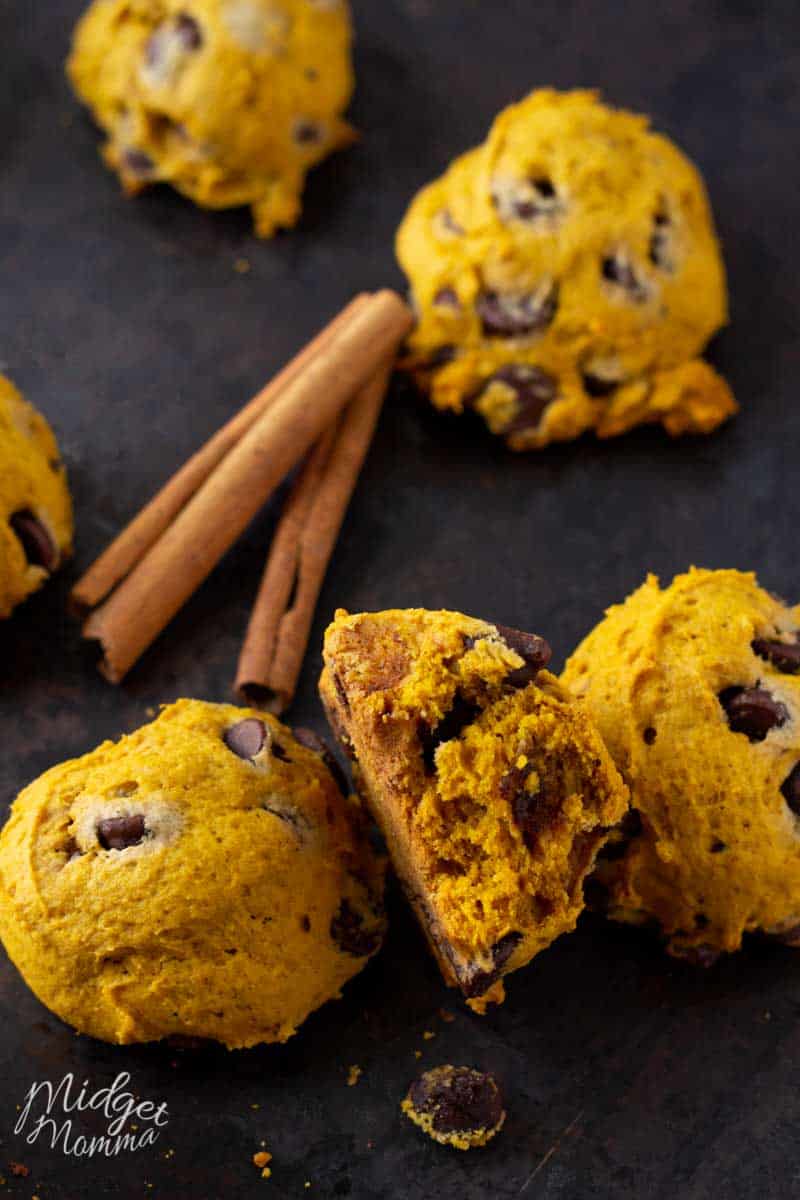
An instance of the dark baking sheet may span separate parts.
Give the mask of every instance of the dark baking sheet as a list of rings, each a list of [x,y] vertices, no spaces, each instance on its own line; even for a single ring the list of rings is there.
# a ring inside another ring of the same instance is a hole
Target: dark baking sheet
[[[800,507],[791,473],[800,449],[796,130],[800,116],[800,41],[795,0],[675,0],[667,5],[569,0],[355,0],[359,88],[353,114],[364,140],[315,172],[300,229],[269,244],[253,241],[246,214],[204,215],[165,190],[128,203],[96,159],[97,137],[68,94],[61,67],[80,0],[0,0],[0,359],[54,422],[62,441],[76,498],[79,541],[75,568],[0,627],[0,806],[42,769],[145,721],[150,707],[181,695],[225,699],[275,514],[264,513],[120,690],[105,685],[63,614],[67,585],[173,469],[359,288],[401,283],[390,248],[394,229],[413,191],[482,135],[495,111],[536,84],[598,86],[614,101],[650,113],[701,165],[710,187],[730,273],[734,321],[712,350],[744,405],[740,418],[712,439],[673,443],[651,430],[603,446],[589,440],[529,457],[513,457],[473,427],[435,415],[399,388],[387,408],[325,586],[294,718],[323,729],[315,691],[321,633],[333,609],[415,605],[454,607],[548,635],[560,660],[601,613],[654,570],[666,577],[690,564],[755,567],[768,587],[798,597],[795,539]],[[507,1004],[480,1020],[442,986],[401,901],[391,896],[391,936],[382,955],[286,1047],[180,1054],[162,1047],[116,1049],[76,1036],[38,1005],[5,959],[0,971],[0,1194],[52,1199],[252,1196],[508,1198],[785,1196],[795,1192],[800,961],[795,951],[759,945],[705,973],[671,962],[648,937],[590,920],[510,980]],[[103,1087],[124,1069],[139,1095],[169,1102],[169,1125],[155,1148],[106,1160],[80,1161],[14,1135],[17,1108],[33,1081],[74,1075]],[[429,1144],[399,1113],[399,1100],[418,1067],[449,1061],[494,1069],[507,1085],[507,1129],[488,1149],[465,1155]],[[250,1160],[263,1139],[274,1156],[272,1179],[264,1182]],[[364,1068],[357,1087],[345,1086],[350,1063]],[[30,1168],[27,1179],[9,1174],[12,1159]],[[436,1014],[443,1004],[457,1015],[448,1025]]]

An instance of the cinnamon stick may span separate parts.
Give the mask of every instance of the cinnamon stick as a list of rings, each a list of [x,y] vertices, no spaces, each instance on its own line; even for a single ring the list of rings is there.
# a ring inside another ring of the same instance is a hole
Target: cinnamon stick
[[[330,342],[335,335],[367,301],[367,293],[361,293],[298,354],[243,408],[201,447],[160,490],[98,558],[70,591],[70,608],[78,615],[84,616],[99,604],[132,569],[164,532],[175,517],[231,449],[283,391]]]
[[[112,682],[119,682],[216,565],[278,485],[352,398],[395,351],[414,321],[409,309],[395,293],[385,290],[373,295],[335,331],[330,341],[281,392],[228,453],[119,587],[85,622],[82,636],[100,641],[104,655],[100,670]]]
[[[334,429],[328,431],[314,449],[293,488],[276,531],[239,660],[234,690],[241,700],[280,714],[291,704],[305,654],[318,597],[345,513],[374,433],[391,373],[391,365],[384,367],[349,406]]]

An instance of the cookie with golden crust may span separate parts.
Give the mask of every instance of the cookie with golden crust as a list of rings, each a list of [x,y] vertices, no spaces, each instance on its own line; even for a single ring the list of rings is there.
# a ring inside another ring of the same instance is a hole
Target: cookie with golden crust
[[[583,882],[610,829],[627,812],[627,791],[583,708],[543,669],[551,653],[543,639],[456,613],[412,609],[352,615],[339,611],[325,638],[321,695],[334,731],[353,758],[357,781],[386,837],[392,861],[448,984],[457,986],[477,1008],[502,999],[501,977],[520,967],[562,933],[572,929],[583,906]]]
[[[258,236],[268,237],[298,221],[306,173],[331,152],[352,141],[353,132],[343,118],[353,87],[350,14],[347,0],[94,0],[76,28],[68,69],[73,86],[108,136],[103,155],[130,194],[158,181],[168,183],[202,207],[217,209],[250,204]]]
[[[724,269],[703,182],[697,170],[672,142],[651,130],[646,118],[604,106],[593,92],[540,90],[499,114],[484,144],[457,159],[442,177],[422,190],[412,203],[397,234],[397,256],[408,277],[418,317],[406,364],[438,408],[458,412],[473,410],[515,450],[535,449],[594,429],[599,437],[615,436],[641,423],[659,422],[672,434],[709,432],[737,409],[726,383],[699,356],[711,336],[725,322],[727,305]]]
[[[0,375],[0,618],[8,617],[15,606],[40,587],[71,553],[73,529],[71,498],[55,438],[45,418],[24,399],[8,379]]]
[[[79,1031],[116,1043],[146,1042],[173,1035],[216,1040],[232,1048],[287,1040],[313,1010],[334,997],[380,947],[384,929],[381,901],[384,869],[362,836],[356,802],[345,799],[318,752],[303,745],[272,716],[252,710],[185,700],[166,707],[157,720],[115,743],[107,742],[83,757],[54,767],[19,794],[0,840],[0,935],[10,956],[39,1000]]]
[[[789,607],[759,586],[754,575],[731,570],[691,570],[663,588],[653,576],[622,604],[612,608],[569,659],[562,681],[584,699],[631,791],[634,823],[597,864],[598,898],[615,920],[657,924],[671,954],[704,963],[740,947],[743,934],[760,931],[800,944],[800,607]]]

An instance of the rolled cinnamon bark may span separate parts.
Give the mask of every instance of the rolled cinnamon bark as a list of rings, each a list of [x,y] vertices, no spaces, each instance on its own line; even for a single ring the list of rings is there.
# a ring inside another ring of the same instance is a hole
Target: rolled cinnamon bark
[[[227,454],[282,392],[331,341],[335,335],[368,300],[367,293],[360,293],[345,309],[242,409],[204,444],[159,491],[97,559],[70,591],[70,608],[76,615],[84,616],[99,604],[132,569],[155,543],[172,521]]]
[[[315,608],[337,537],[376,427],[391,372],[391,365],[384,367],[344,412],[337,427],[324,435],[311,454],[290,495],[276,532],[239,661],[234,691],[242,700],[281,714],[292,701],[308,643]]]
[[[226,456],[120,586],[85,622],[82,636],[100,641],[105,654],[99,669],[112,682],[119,682],[227,551],[279,483],[385,361],[392,356],[414,322],[408,306],[394,293],[386,289],[371,296],[335,333],[329,344],[291,381]]]

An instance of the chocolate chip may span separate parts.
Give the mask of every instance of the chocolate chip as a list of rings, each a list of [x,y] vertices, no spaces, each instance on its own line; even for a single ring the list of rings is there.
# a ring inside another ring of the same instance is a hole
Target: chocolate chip
[[[293,130],[293,138],[296,143],[302,145],[311,145],[318,144],[323,139],[323,132],[322,128],[319,124],[308,119],[300,119],[295,124]]]
[[[536,679],[539,672],[548,665],[552,656],[552,650],[548,643],[541,637],[498,624],[496,628],[508,647],[520,656],[525,662],[525,666],[513,670],[506,676],[505,683],[513,688],[523,688]]]
[[[518,932],[512,932],[505,935],[494,944],[491,951],[493,966],[491,970],[469,969],[460,971],[459,982],[462,992],[466,998],[475,998],[482,995],[500,978],[503,968],[523,938],[522,934]]]
[[[247,760],[253,760],[263,748],[267,740],[267,731],[263,722],[257,718],[247,718],[230,727],[223,735],[223,740],[228,749],[241,758]]]
[[[141,843],[146,834],[145,819],[142,814],[131,815],[103,819],[98,822],[97,829],[98,840],[103,849],[119,851]]]
[[[656,266],[663,270],[670,272],[674,270],[674,262],[672,254],[672,224],[668,214],[661,208],[654,216],[654,225],[649,244],[649,260]]]
[[[556,313],[558,297],[557,288],[553,285],[544,291],[520,296],[505,295],[494,291],[486,291],[479,296],[476,306],[478,315],[481,320],[484,334],[488,337],[513,338],[528,335],[545,329],[552,321]]]
[[[657,736],[657,732],[655,728],[651,726],[647,726],[643,732],[643,741],[649,746],[655,743]]]
[[[422,721],[419,726],[419,736],[422,748],[423,761],[428,772],[432,772],[435,767],[435,753],[440,745],[459,736],[465,727],[473,723],[481,710],[477,704],[468,700],[460,693],[456,693],[451,708],[433,729]]]
[[[727,848],[727,844],[719,838],[713,840],[710,846],[710,852],[714,854],[724,852]]]
[[[319,756],[332,775],[339,789],[343,795],[348,796],[349,789],[346,777],[339,763],[328,744],[313,731],[307,728],[301,727],[292,730],[296,741]]]
[[[500,785],[500,794],[510,806],[513,821],[519,829],[528,850],[534,851],[542,834],[557,822],[561,814],[561,798],[551,783],[541,781],[536,792],[529,791],[526,785],[535,765],[529,762],[522,768],[514,767],[501,778]]]
[[[792,770],[782,785],[780,790],[788,806],[795,815],[800,816],[800,762]]]
[[[188,50],[197,50],[203,46],[203,34],[197,21],[191,16],[184,13],[179,13],[175,21],[175,31],[184,47]]]
[[[280,761],[284,762],[288,762],[292,761],[285,748],[280,743],[272,741],[271,752],[274,757]]]
[[[500,369],[485,381],[480,390],[471,400],[473,407],[490,386],[496,383],[503,384],[514,391],[517,405],[516,410],[500,432],[507,434],[537,427],[544,412],[557,395],[557,385],[555,379],[540,368],[519,364],[511,364]]]
[[[366,957],[377,951],[383,937],[379,929],[364,928],[364,917],[355,910],[347,899],[343,899],[336,914],[331,920],[330,936],[342,951],[355,957]]]
[[[8,523],[21,544],[29,565],[40,567],[51,573],[58,564],[59,558],[58,551],[46,529],[33,513],[28,510],[21,510],[11,515]]]
[[[762,688],[729,687],[719,694],[719,700],[726,714],[730,728],[733,732],[745,734],[751,742],[762,742],[771,730],[784,725],[789,715],[785,706],[779,701],[774,700],[770,693]]]
[[[761,638],[757,638],[751,644],[754,653],[774,666],[781,672],[787,674],[797,674],[800,670],[800,641],[786,642]]]
[[[620,253],[615,255],[604,257],[601,267],[603,278],[608,282],[626,292],[631,300],[637,303],[641,303],[647,300],[649,295],[649,289],[644,281],[639,278],[627,257]]]
[[[512,181],[505,179],[494,180],[491,199],[500,219],[505,222],[517,220],[526,223],[533,223],[543,218],[551,218],[564,208],[552,180],[545,176],[538,176],[528,180]]]
[[[612,394],[617,389],[620,381],[612,378],[604,378],[590,372],[585,372],[582,377],[584,388],[588,395],[597,399],[605,398]]]
[[[152,158],[143,151],[135,148],[127,148],[123,153],[122,157],[125,168],[131,173],[143,179],[150,178],[155,174],[155,164]]]
[[[456,291],[451,287],[443,287],[437,291],[434,297],[433,302],[435,306],[447,308],[456,311],[460,311],[461,305]]]
[[[430,1116],[433,1130],[441,1134],[466,1135],[471,1132],[497,1129],[504,1119],[503,1099],[497,1082],[493,1076],[467,1067],[442,1067],[426,1072],[411,1085],[408,1097],[415,1114]]]

